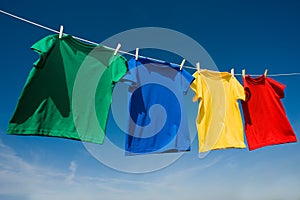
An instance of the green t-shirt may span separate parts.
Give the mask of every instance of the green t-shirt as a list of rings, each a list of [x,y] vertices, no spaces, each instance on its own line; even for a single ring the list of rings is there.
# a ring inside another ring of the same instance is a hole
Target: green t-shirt
[[[125,58],[120,55],[114,56],[112,51],[100,45],[90,45],[81,42],[69,35],[65,35],[60,39],[55,35],[50,35],[35,43],[31,48],[39,54],[39,58],[35,63],[28,77],[22,92],[15,111],[8,125],[8,134],[37,135],[61,137],[102,144],[105,137],[105,130],[111,102],[112,102],[112,93],[115,83],[118,82],[127,71],[127,64]]]

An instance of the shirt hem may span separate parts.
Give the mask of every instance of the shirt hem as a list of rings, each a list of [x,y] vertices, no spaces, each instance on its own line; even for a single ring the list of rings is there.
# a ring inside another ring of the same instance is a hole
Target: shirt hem
[[[270,146],[284,144],[289,143],[293,143],[297,142],[297,138],[296,137],[292,137],[287,139],[277,141],[273,141],[265,143],[262,143],[258,145],[252,146],[250,147],[249,145],[249,150],[251,151],[256,149],[268,146]]]
[[[41,136],[56,137],[60,138],[71,139],[85,142],[89,142],[99,144],[103,144],[104,140],[104,137],[96,140],[94,138],[86,137],[79,137],[78,133],[77,132],[63,131],[58,131],[40,130],[27,130],[29,129],[24,130],[20,130],[10,129],[11,128],[7,129],[7,134],[14,135],[34,136]],[[70,134],[68,137],[65,133]]]
[[[246,145],[242,145],[238,146],[226,146],[218,147],[214,147],[210,149],[201,149],[200,148],[199,153],[203,153],[208,152],[214,150],[218,150],[233,149],[245,149],[246,147]]]

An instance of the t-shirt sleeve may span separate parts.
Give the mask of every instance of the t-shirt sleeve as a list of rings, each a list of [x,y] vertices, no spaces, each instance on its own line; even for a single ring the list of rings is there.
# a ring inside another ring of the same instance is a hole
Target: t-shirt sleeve
[[[202,89],[201,78],[199,74],[197,73],[199,72],[195,72],[193,75],[194,79],[190,86],[193,91],[195,92],[195,96],[193,97],[193,101],[196,101],[201,99],[202,97]]]
[[[244,101],[245,101],[246,97],[244,88],[240,83],[234,76],[232,80],[235,97],[236,99],[240,99]]]
[[[31,46],[31,49],[39,54],[39,59],[33,63],[34,67],[38,68],[42,68],[47,58],[53,47],[57,37],[56,35],[50,35],[43,38]]]
[[[187,93],[187,92],[190,87],[191,83],[193,82],[195,78],[189,73],[183,69],[183,70],[180,71],[181,75],[181,83],[184,95],[185,94]]]
[[[279,97],[280,98],[284,98],[284,90],[286,86],[286,85],[283,84],[278,82],[273,79],[266,77],[268,78],[266,78],[276,93]]]
[[[120,82],[118,81],[126,74],[127,70],[127,62],[125,58],[121,56],[119,57],[115,60],[113,61],[112,72],[112,81],[116,82]]]
[[[138,74],[137,70],[138,70],[136,66],[137,64],[137,60],[136,62],[135,58],[130,59],[127,63],[127,66],[128,70],[125,76],[124,75],[120,81],[121,82],[126,84],[130,86],[131,87],[135,87],[137,85],[138,79]]]

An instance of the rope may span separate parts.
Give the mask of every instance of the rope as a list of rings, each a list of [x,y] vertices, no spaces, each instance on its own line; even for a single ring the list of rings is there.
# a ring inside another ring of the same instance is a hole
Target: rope
[[[0,9],[0,13],[2,13],[13,18],[17,19],[22,21],[33,25],[44,29],[55,33],[59,33],[59,31],[37,23],[23,18],[10,13],[4,11]],[[300,75],[300,73],[283,73],[281,74],[268,74],[268,76],[274,76],[272,77],[279,76],[287,76]],[[94,42],[72,35],[72,37],[81,41],[95,45],[98,45],[98,43]],[[148,59],[159,62],[165,62],[167,61],[160,60],[155,58],[147,57],[139,55],[139,57]],[[121,53],[126,54],[131,56],[135,56],[135,54],[128,52],[120,50],[118,51]],[[182,66],[185,68],[197,70],[197,68],[189,66]],[[115,48],[110,47],[103,45],[106,48],[111,50],[115,50]],[[167,62],[169,63],[176,66],[180,66],[180,64],[173,63]],[[259,76],[261,75],[253,74],[250,76]],[[243,74],[234,74],[240,76]]]

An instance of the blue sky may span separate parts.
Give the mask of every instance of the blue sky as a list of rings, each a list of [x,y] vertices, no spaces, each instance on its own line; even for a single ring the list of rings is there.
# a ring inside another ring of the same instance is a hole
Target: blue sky
[[[0,40],[1,45],[0,86],[0,199],[10,200],[83,199],[164,199],[168,200],[187,199],[253,199],[276,200],[287,199],[300,200],[300,174],[298,165],[300,164],[300,143],[289,144],[267,147],[250,152],[246,149],[234,149],[213,151],[203,158],[199,158],[195,139],[191,152],[185,154],[170,166],[154,172],[143,174],[133,174],[121,172],[107,167],[92,156],[81,142],[57,138],[6,135],[5,131],[27,76],[37,56],[29,47],[42,37],[53,33],[0,14]],[[300,52],[300,5],[299,1],[239,1],[235,0],[221,1],[159,1],[155,0],[145,3],[138,1],[105,1],[63,2],[55,0],[42,2],[34,0],[22,1],[11,0],[0,2],[0,9],[13,13],[55,29],[63,24],[66,32],[96,42],[100,42],[113,35],[130,29],[149,26],[169,28],[183,33],[194,39],[205,48],[221,71],[229,71],[233,66],[238,74],[244,67],[247,73],[262,74],[267,67],[270,74],[300,72],[299,58]],[[284,76],[273,78],[286,85],[286,96],[283,101],[288,117],[298,137],[300,129],[299,86],[300,76]],[[110,150],[102,152],[110,156]],[[196,105],[190,104],[189,111]],[[136,166],[141,163],[131,163]],[[162,159],[169,157],[165,154]],[[193,91],[189,91],[190,98]]]

